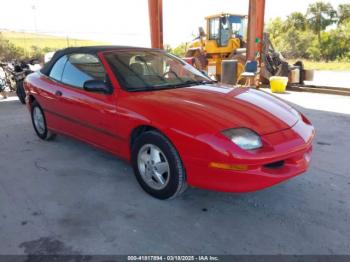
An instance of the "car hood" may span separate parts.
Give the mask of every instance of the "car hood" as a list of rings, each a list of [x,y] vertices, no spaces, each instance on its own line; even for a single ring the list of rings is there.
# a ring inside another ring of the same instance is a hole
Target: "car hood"
[[[172,89],[143,92],[141,96],[137,100],[141,103],[146,103],[150,110],[167,114],[168,118],[175,118],[179,122],[187,122],[192,124],[197,122],[199,126],[203,126],[220,131],[228,128],[243,127],[249,128],[261,135],[267,134],[290,128],[298,121],[299,117],[298,113],[289,105],[277,98],[264,92],[246,88],[235,88],[218,85],[200,85],[191,87]]]

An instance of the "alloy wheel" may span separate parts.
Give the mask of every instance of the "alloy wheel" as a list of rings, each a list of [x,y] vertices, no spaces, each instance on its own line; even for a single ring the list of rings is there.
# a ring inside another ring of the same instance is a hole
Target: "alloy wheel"
[[[164,189],[167,185],[170,179],[170,170],[169,163],[166,157],[162,151],[156,146],[152,144],[147,144],[142,146],[138,154],[137,160],[138,168],[142,178],[147,185],[153,189],[160,190]]]
[[[44,117],[42,112],[40,108],[39,107],[35,107],[33,110],[33,118],[35,127],[39,134],[43,135],[44,134],[46,130]]]

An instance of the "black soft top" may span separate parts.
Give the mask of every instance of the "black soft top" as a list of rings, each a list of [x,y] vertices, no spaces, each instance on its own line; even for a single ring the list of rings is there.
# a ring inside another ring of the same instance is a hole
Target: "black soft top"
[[[120,50],[154,50],[152,51],[158,50],[159,52],[159,49],[144,48],[140,47],[124,46],[116,46],[110,45],[108,46],[92,46],[74,47],[70,47],[56,51],[51,60],[47,63],[44,66],[40,71],[43,74],[48,76],[53,66],[62,56],[77,53],[84,53],[97,54],[98,52]]]

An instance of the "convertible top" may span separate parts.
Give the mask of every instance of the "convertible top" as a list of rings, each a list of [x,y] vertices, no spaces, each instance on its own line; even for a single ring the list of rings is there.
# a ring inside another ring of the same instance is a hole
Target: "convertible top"
[[[125,46],[116,46],[110,45],[108,46],[92,46],[74,47],[70,47],[56,51],[51,60],[43,66],[43,68],[39,71],[43,74],[48,76],[53,66],[62,56],[77,53],[84,53],[97,54],[98,52],[118,50],[151,50],[156,51],[161,49],[155,49],[139,47]]]

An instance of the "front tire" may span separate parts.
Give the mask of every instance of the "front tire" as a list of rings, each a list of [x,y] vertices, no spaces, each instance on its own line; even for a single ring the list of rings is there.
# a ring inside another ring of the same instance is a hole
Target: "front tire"
[[[56,135],[50,131],[48,130],[45,117],[44,112],[40,106],[35,100],[32,104],[31,109],[31,113],[32,123],[35,131],[39,138],[43,139],[44,140],[49,140],[54,139]]]
[[[136,178],[143,189],[152,196],[159,199],[166,199],[173,198],[181,194],[186,189],[185,172],[181,159],[175,148],[165,136],[155,131],[149,131],[142,134],[135,142],[132,148],[132,164]]]

